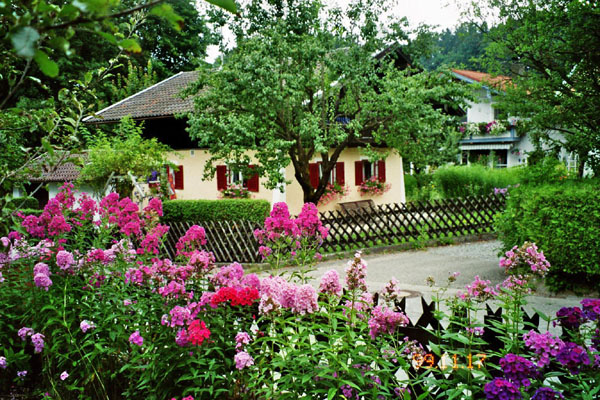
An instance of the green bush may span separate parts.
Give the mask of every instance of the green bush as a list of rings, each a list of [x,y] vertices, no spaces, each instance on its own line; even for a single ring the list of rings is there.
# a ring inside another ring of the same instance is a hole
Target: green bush
[[[443,167],[437,170],[433,173],[435,185],[440,195],[444,198],[449,198],[484,195],[487,195],[493,192],[494,188],[503,188],[520,183],[524,168],[520,167],[497,169],[490,168],[479,165],[471,165],[467,166],[451,166]]]
[[[576,287],[579,283],[596,282],[600,279],[600,207],[600,183],[596,181],[580,182],[572,181],[561,183],[536,186],[526,185],[512,191],[508,198],[506,211],[497,218],[496,226],[500,239],[503,243],[505,252],[516,245],[520,246],[526,241],[535,242],[544,253],[552,266],[546,282],[553,291]]]
[[[168,222],[175,222],[229,220],[249,220],[262,223],[272,207],[267,200],[245,199],[221,199],[219,200],[172,200],[163,202],[163,221]]]
[[[39,209],[39,203],[37,199],[33,197],[17,197],[19,198],[14,198],[10,200],[7,204],[8,208],[16,209],[18,207],[21,209]]]
[[[17,211],[21,212],[21,213],[26,216],[33,215],[38,216],[42,214],[43,210],[39,209],[23,208],[22,208]]]
[[[407,198],[414,198],[418,190],[417,180],[415,176],[408,174],[404,174],[404,176],[405,194]]]

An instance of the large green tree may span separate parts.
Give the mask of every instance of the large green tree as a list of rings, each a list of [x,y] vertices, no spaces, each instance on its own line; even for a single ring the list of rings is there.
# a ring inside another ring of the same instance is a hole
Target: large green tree
[[[432,74],[411,69],[399,46],[393,44],[399,37],[406,38],[406,32],[399,31],[393,23],[387,32],[379,21],[389,3],[385,1],[352,1],[346,10],[323,8],[321,2],[304,0],[267,0],[253,3],[242,11],[242,18],[232,26],[237,35],[237,45],[220,69],[202,73],[196,88],[196,110],[190,119],[190,135],[210,150],[212,157],[206,169],[206,176],[214,174],[216,162],[228,161],[240,167],[250,165],[250,153],[259,161],[252,171],[268,178],[268,187],[275,187],[285,181],[280,170],[291,162],[294,169],[294,177],[303,189],[305,201],[317,202],[324,192],[331,172],[342,151],[351,146],[370,148],[391,146],[410,160],[438,153],[451,136],[450,117],[443,110],[455,107],[465,96],[464,88],[437,72]],[[321,159],[322,176],[316,189],[310,185],[309,161],[318,154]]]
[[[507,87],[506,94],[501,100],[500,106],[510,114],[518,116],[535,137],[556,142],[578,155],[580,160],[579,175],[583,174],[585,165],[591,167],[597,176],[600,170],[600,89],[600,3],[593,1],[567,0],[487,0],[473,5],[474,15],[484,15],[490,12],[500,17],[499,24],[487,34],[487,38],[491,43],[487,50],[487,60],[491,70],[501,73],[512,74],[514,84]],[[562,133],[558,139],[552,132]]]

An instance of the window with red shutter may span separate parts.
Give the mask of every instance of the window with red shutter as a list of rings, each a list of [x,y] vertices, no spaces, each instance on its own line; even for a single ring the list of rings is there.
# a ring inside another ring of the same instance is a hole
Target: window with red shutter
[[[360,186],[363,182],[363,162],[361,161],[355,161],[355,184],[356,186]]]
[[[258,174],[253,174],[248,180],[244,182],[246,187],[247,187],[248,191],[253,192],[259,192],[259,178]],[[248,166],[253,169],[256,167],[253,165]]]
[[[309,175],[310,183],[313,188],[317,188],[317,187],[319,183],[319,173],[320,169],[318,163],[309,163]]]
[[[179,190],[183,190],[184,188],[184,170],[182,165],[179,165],[175,173],[174,184],[174,188]]]
[[[335,182],[342,186],[345,184],[345,179],[344,162],[338,162],[336,163],[335,172]]]

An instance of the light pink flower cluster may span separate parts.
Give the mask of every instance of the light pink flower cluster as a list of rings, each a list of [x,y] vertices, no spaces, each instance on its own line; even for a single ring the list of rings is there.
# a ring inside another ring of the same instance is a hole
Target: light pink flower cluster
[[[483,280],[478,277],[480,276],[475,276],[474,280],[471,284],[467,284],[465,287],[467,291],[466,292],[461,292],[458,294],[461,299],[466,300],[471,300],[483,302],[494,297],[498,295],[498,293],[495,288],[491,286],[491,281],[487,280]]]
[[[504,257],[500,259],[499,265],[504,269],[507,274],[517,273],[537,275],[537,276],[544,277],[550,268],[550,264],[546,259],[542,251],[539,251],[535,243],[526,242],[520,247],[514,246],[511,250],[506,252]]]
[[[328,271],[322,276],[319,288],[319,292],[326,294],[331,295],[339,296],[342,292],[342,287],[340,283],[338,272],[335,270]]]
[[[348,266],[345,271],[346,273],[346,283],[348,290],[352,291],[357,290],[363,292],[367,290],[366,279],[367,268],[367,264],[362,258],[362,254],[360,251],[355,254],[354,260],[348,262]]]
[[[259,312],[266,314],[277,311],[282,308],[288,308],[293,312],[301,315],[313,313],[318,310],[317,293],[315,289],[309,284],[298,286],[287,281],[281,277],[270,277],[262,279],[260,287],[260,293]]]
[[[164,297],[173,298],[177,299],[181,296],[183,297],[187,295],[191,299],[193,296],[193,292],[186,294],[186,289],[185,285],[178,282],[172,279],[167,285],[158,288],[158,293]]]
[[[246,351],[245,346],[249,344],[253,340],[247,332],[240,332],[235,336],[236,346],[236,354],[234,357],[234,361],[238,370],[241,370],[254,364],[254,360],[252,356]]]
[[[544,367],[550,363],[550,356],[555,357],[560,351],[565,342],[549,332],[542,333],[538,333],[532,330],[523,335],[525,345],[535,352],[537,359],[536,365],[539,367]]]
[[[235,339],[236,343],[236,350],[239,350],[238,351],[243,349],[245,345],[248,345],[251,341],[252,340],[250,336],[247,332],[240,332],[236,335]]]
[[[529,294],[533,291],[531,289],[528,283],[527,276],[520,275],[510,275],[500,284],[496,287],[496,291],[501,292],[502,290],[517,291]]]
[[[21,340],[26,341],[27,337],[30,337],[31,341],[34,346],[34,353],[41,353],[45,345],[44,340],[45,336],[40,333],[35,333],[33,329],[26,327],[22,327],[17,333]]]
[[[195,272],[202,275],[208,273],[213,269],[215,261],[215,257],[213,253],[203,250],[194,250],[189,257],[188,265],[193,266]]]
[[[95,329],[96,327],[94,323],[90,321],[86,320],[84,320],[80,322],[80,328],[84,334],[85,333],[91,329]]]
[[[335,183],[337,184],[328,184],[323,194],[319,200],[318,203],[319,206],[323,206],[348,195],[350,189],[349,189],[348,185],[342,185]]]
[[[399,282],[397,281],[395,277],[392,277],[390,281],[385,285],[381,293],[383,300],[389,304],[393,304],[397,301],[401,300],[401,290],[399,286]]]
[[[70,271],[72,266],[76,263],[75,262],[73,254],[67,251],[63,250],[60,250],[56,255],[56,262],[60,269],[64,271]]]
[[[241,286],[240,282],[244,275],[244,271],[242,265],[236,262],[229,265],[221,267],[210,279],[210,281],[217,289],[222,287],[237,286]]]
[[[192,225],[188,230],[184,236],[180,237],[176,245],[177,255],[182,255],[190,257],[193,252],[200,249],[200,247],[206,245],[207,242],[206,237],[206,233],[203,227],[196,225]]]
[[[34,282],[36,286],[42,288],[48,292],[48,289],[53,283],[49,276],[51,275],[48,265],[40,262],[35,265],[33,271],[34,278]]]
[[[365,319],[367,315],[368,310],[372,307],[374,302],[372,294],[368,292],[363,292],[359,298],[355,301],[347,300],[344,305],[345,308],[343,312],[345,316],[349,315],[351,310],[354,309],[360,319]]]
[[[408,325],[409,321],[408,317],[403,312],[396,312],[384,306],[377,306],[372,310],[371,317],[368,322],[369,329],[369,333],[372,339],[383,334],[393,334],[397,327],[402,327]]]

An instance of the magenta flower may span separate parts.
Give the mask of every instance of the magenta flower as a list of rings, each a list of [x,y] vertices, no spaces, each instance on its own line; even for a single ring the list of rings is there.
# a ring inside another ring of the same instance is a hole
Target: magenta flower
[[[326,294],[339,296],[341,294],[342,290],[341,284],[340,284],[338,272],[335,270],[328,271],[322,276],[319,288],[319,291]]]
[[[140,334],[138,330],[137,330],[131,334],[129,338],[129,342],[138,346],[142,346],[143,344],[143,338]]]
[[[401,312],[396,312],[383,306],[377,306],[372,310],[371,317],[368,322],[369,329],[370,329],[369,333],[372,339],[374,339],[378,336],[384,333],[392,335],[398,326],[406,326],[409,322],[409,320],[405,314]]]
[[[5,369],[7,368],[7,362],[6,357],[2,356],[0,356],[0,368]]]
[[[582,366],[591,364],[589,356],[585,348],[575,343],[570,342],[566,342],[561,347],[556,357],[557,361],[568,368],[572,375],[578,375]]]
[[[235,363],[238,370],[241,370],[252,365],[254,365],[254,359],[245,351],[241,351],[236,354],[234,358]]]
[[[65,380],[69,377],[69,373],[68,375],[67,371],[63,371],[60,376],[60,379],[64,381]]]
[[[49,268],[47,264],[41,262],[34,265],[34,267],[33,272],[34,276],[39,274],[48,275],[48,276],[51,274]]]
[[[74,258],[72,253],[69,252],[64,250],[60,250],[56,255],[56,262],[60,269],[64,271],[70,269],[73,264],[75,264]]]
[[[503,371],[506,378],[520,387],[521,386],[527,387],[531,385],[531,378],[539,378],[539,373],[533,363],[521,356],[509,353],[498,362]]]

